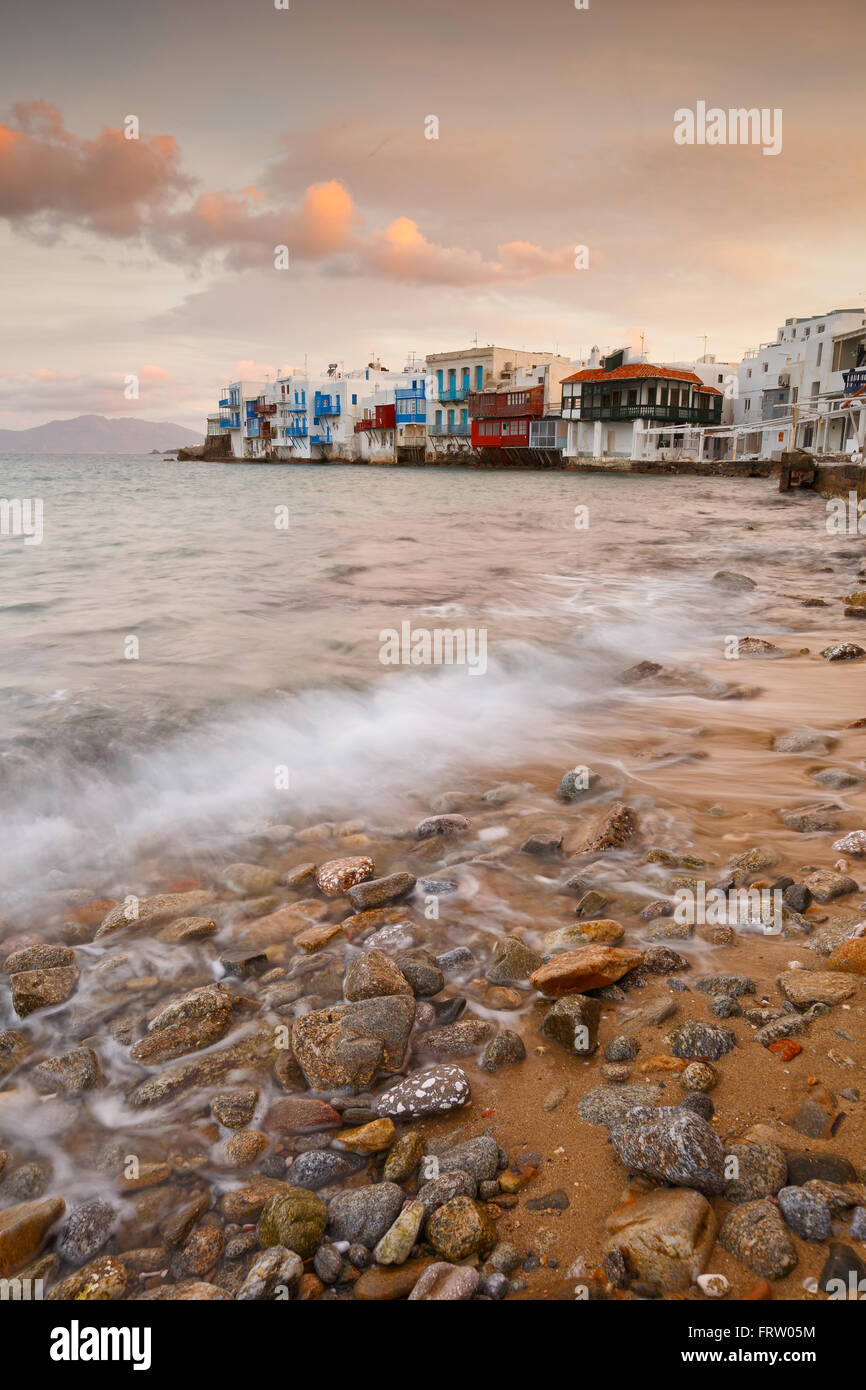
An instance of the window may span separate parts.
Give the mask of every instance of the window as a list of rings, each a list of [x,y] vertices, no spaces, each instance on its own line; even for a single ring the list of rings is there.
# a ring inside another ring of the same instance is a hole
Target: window
[[[811,335],[811,329],[807,327],[804,331],[804,340],[809,338]]]
[[[768,362],[764,362],[762,365],[762,369],[764,373],[767,373],[768,371],[769,366]]]
[[[799,388],[795,386],[792,390],[792,403],[797,403],[799,395]]]
[[[751,369],[747,369],[747,376],[750,380],[751,379],[752,375],[752,369],[750,368]]]
[[[353,406],[356,406],[358,402],[357,394],[353,394],[351,398],[351,402]]]
[[[443,369],[438,369],[437,373],[438,385],[438,389],[441,395],[443,388]]]
[[[448,431],[449,433],[453,432],[454,424],[454,410],[450,409],[448,412]]]
[[[441,430],[442,422],[442,411],[438,409],[435,413],[435,428],[437,432]]]
[[[467,366],[463,370],[463,388],[468,391],[470,384],[470,370]]]
[[[628,391],[627,400],[629,405],[637,405],[637,389],[633,389]]]
[[[718,374],[717,379],[717,384],[722,385],[724,381],[724,378],[722,374]]]
[[[816,334],[820,334],[824,333],[825,329],[825,324],[820,324],[816,329]]]
[[[823,343],[818,345],[816,360],[816,366],[820,366],[822,361],[823,347]]]
[[[668,404],[668,387],[660,388],[659,401],[660,405],[665,406]]]
[[[647,394],[648,402],[649,406],[654,406],[656,403],[656,387],[650,387]]]
[[[476,376],[476,389],[481,391],[483,384],[483,365],[477,365],[475,370]]]

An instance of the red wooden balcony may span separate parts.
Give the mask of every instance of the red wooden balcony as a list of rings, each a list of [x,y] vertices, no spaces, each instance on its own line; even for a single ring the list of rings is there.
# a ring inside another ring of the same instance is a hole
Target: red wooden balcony
[[[544,388],[542,384],[533,387],[507,391],[472,393],[469,398],[468,408],[470,417],[478,419],[519,417],[524,418],[540,418],[544,412]]]

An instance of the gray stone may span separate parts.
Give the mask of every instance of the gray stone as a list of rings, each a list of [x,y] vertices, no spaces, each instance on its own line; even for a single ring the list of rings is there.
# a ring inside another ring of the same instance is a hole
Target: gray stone
[[[110,1204],[97,1196],[80,1204],[71,1211],[57,1243],[57,1250],[63,1259],[80,1266],[90,1261],[107,1242],[113,1233],[118,1219],[118,1211]]]
[[[790,1273],[797,1263],[797,1253],[776,1203],[767,1197],[735,1207],[724,1220],[718,1238],[722,1247],[761,1277],[768,1279],[779,1279]]]
[[[739,1176],[728,1181],[725,1186],[724,1195],[730,1202],[738,1204],[776,1195],[787,1181],[787,1162],[783,1150],[775,1144],[744,1141],[727,1145],[726,1158],[734,1157],[738,1163]]]
[[[381,1182],[370,1186],[346,1190],[332,1199],[328,1208],[330,1233],[333,1239],[362,1244],[370,1248],[374,1247],[394,1222],[403,1205],[405,1195],[400,1187],[392,1183]]]
[[[612,1143],[620,1160],[628,1170],[676,1186],[690,1187],[709,1195],[720,1193],[725,1185],[724,1169],[725,1155],[719,1139],[706,1121],[688,1108],[667,1107],[640,1107],[630,1110],[612,1131]]]
[[[787,1225],[798,1235],[805,1240],[824,1241],[830,1236],[832,1223],[832,1215],[829,1207],[818,1195],[801,1186],[783,1187],[778,1193],[778,1203]]]
[[[660,1095],[657,1087],[644,1084],[606,1084],[597,1086],[588,1092],[578,1103],[577,1110],[582,1119],[590,1123],[612,1129],[634,1108],[650,1106]]]
[[[736,1044],[736,1035],[732,1029],[716,1024],[704,1023],[698,1020],[689,1020],[678,1025],[673,1031],[668,1040],[673,1055],[680,1058],[704,1060],[717,1060],[731,1050]]]
[[[586,1057],[595,1052],[598,1046],[598,1027],[602,1011],[601,1000],[577,993],[563,994],[544,1017],[540,1030],[543,1035],[576,1055]]]
[[[512,1030],[504,1029],[487,1043],[478,1064],[481,1070],[490,1073],[496,1073],[506,1064],[519,1062],[525,1059],[526,1053],[525,1046],[519,1034]]]

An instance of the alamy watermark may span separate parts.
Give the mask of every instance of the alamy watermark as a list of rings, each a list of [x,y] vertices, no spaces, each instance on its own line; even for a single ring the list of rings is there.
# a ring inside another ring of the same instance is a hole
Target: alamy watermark
[[[676,890],[673,918],[680,925],[724,925],[757,929],[768,935],[779,935],[783,928],[783,894],[779,889],[733,888],[728,891],[718,888],[707,888],[705,882],[699,881],[694,889],[685,887]]]
[[[832,535],[866,535],[866,497],[860,499],[856,491],[850,491],[847,498],[837,498],[829,499],[826,504],[827,517],[826,522],[827,532]]]
[[[487,671],[487,630],[483,628],[436,629],[414,628],[409,621],[403,621],[399,630],[391,628],[381,630],[379,634],[380,647],[379,660],[382,665],[443,666],[466,666],[469,675],[482,675]]]
[[[19,499],[0,498],[0,537],[24,537],[24,545],[40,545],[44,536],[43,523],[44,504],[42,498],[29,498]]]
[[[782,135],[783,113],[781,108],[708,108],[706,101],[698,100],[694,109],[681,107],[674,114],[674,141],[681,145],[761,145],[763,155],[775,156],[782,152]]]

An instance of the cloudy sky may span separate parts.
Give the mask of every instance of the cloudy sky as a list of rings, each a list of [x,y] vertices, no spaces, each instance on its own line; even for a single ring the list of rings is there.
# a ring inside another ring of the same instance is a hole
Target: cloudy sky
[[[0,68],[0,252],[4,281],[0,427],[23,427],[88,411],[174,420],[199,429],[223,381],[293,367],[358,366],[376,352],[387,365],[401,367],[408,355],[491,342],[581,355],[640,335],[655,358],[682,361],[707,349],[728,360],[772,336],[784,318],[863,303],[866,287],[862,57],[866,10],[848,0],[591,0],[583,11],[570,0],[289,0],[285,10],[266,0],[44,0],[6,12]],[[674,113],[700,101],[710,106],[782,109],[783,152],[765,157],[760,147],[675,144]],[[139,400],[124,399],[124,380],[140,377]],[[289,246],[289,269],[274,268],[277,245]],[[589,247],[589,268],[574,268],[577,246]]]

